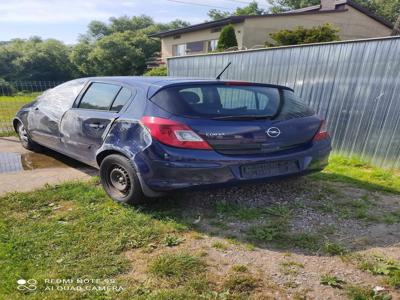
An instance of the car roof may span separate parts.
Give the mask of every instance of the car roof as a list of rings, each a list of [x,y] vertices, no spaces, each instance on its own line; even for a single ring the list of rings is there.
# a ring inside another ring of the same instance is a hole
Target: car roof
[[[109,76],[105,77],[91,77],[87,79],[95,81],[96,80],[113,81],[124,84],[129,85],[136,87],[141,87],[147,90],[147,97],[150,98],[156,93],[160,90],[168,86],[184,85],[189,84],[205,84],[228,83],[233,81],[239,83],[249,83],[257,85],[288,89],[293,90],[288,87],[274,84],[255,83],[251,82],[231,80],[221,80],[206,78],[194,78],[182,77],[160,76]]]

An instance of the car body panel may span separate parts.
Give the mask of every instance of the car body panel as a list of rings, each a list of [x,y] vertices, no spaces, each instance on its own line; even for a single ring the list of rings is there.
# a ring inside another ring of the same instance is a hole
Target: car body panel
[[[69,106],[58,109],[56,117],[42,102],[42,96],[35,101],[22,107],[15,117],[14,122],[22,122],[33,141],[95,167],[99,167],[99,164],[104,156],[111,153],[119,153],[129,158],[138,174],[144,193],[149,196],[155,196],[174,189],[233,184],[278,178],[309,173],[323,169],[326,165],[331,147],[330,138],[316,142],[312,140],[319,128],[320,120],[316,115],[287,120],[262,120],[240,121],[200,119],[178,116],[163,109],[148,99],[161,90],[174,85],[207,84],[225,83],[224,81],[158,77],[136,77],[100,77],[80,79],[84,84]],[[184,123],[212,146],[213,150],[199,150],[170,147],[155,140],[141,121],[142,116],[154,116]],[[132,91],[132,96],[119,112],[79,108],[79,104],[86,90],[95,82],[115,84],[128,88]],[[257,165],[267,169],[275,162],[285,164],[283,172],[266,176],[244,177],[244,166]],[[278,137],[267,137],[267,130],[277,127],[281,131]],[[256,84],[261,86],[276,87],[280,89],[292,89],[274,85]],[[250,151],[249,145],[256,147],[258,151]]]

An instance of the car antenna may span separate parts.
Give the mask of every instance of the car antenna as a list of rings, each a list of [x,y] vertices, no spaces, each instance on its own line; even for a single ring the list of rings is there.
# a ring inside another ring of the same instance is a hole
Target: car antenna
[[[226,66],[222,71],[223,72],[218,73],[220,74],[216,77],[217,80],[221,80],[220,79],[222,75],[231,64],[231,62],[229,62]]]

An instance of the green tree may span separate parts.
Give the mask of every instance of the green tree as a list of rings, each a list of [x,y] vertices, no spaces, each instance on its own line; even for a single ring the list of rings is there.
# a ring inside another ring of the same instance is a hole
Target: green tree
[[[148,37],[148,34],[156,32],[179,28],[188,26],[190,24],[178,19],[168,23],[156,23],[149,17],[145,16],[131,17],[124,16],[117,18],[111,18],[109,23],[94,21],[89,24],[88,29],[85,35],[81,36],[80,42],[74,47],[70,55],[70,58],[80,76],[107,75],[141,75],[146,68],[145,61],[154,56],[160,51],[161,47],[160,41]],[[111,59],[102,65],[101,59]],[[122,56],[118,54],[121,50]],[[129,60],[125,62],[125,57]]]
[[[292,30],[283,30],[270,34],[270,37],[276,42],[273,44],[269,44],[269,46],[274,46],[293,45],[313,43],[323,42],[327,42],[340,40],[338,33],[339,33],[339,29],[328,23],[310,28],[298,27]]]
[[[145,69],[145,55],[142,50],[142,49],[135,47],[132,35],[134,34],[130,31],[111,34],[98,41],[93,49],[88,56],[88,60],[90,61],[89,70],[91,70],[97,75],[105,76],[120,75],[141,75]]]
[[[400,13],[400,0],[356,0],[354,1],[370,10],[392,22],[396,21],[397,17]],[[268,0],[270,7],[270,13],[278,13],[291,10],[320,4],[320,0]]]
[[[37,37],[33,37],[28,40],[16,39],[0,46],[0,73],[4,79],[8,81],[17,80],[50,80],[61,81],[70,79],[73,75],[73,67],[69,60],[68,55],[70,48],[61,42],[53,39],[43,40]]]
[[[209,10],[208,15],[211,19],[212,20],[219,20],[234,15],[238,16],[245,15],[261,15],[265,13],[265,10],[259,8],[258,4],[256,1],[252,1],[247,6],[240,8],[242,7],[237,7],[235,11],[236,12],[231,13],[226,11],[222,11],[217,9],[213,9]]]
[[[223,19],[228,17],[232,15],[231,13],[226,11],[222,11],[218,9],[210,9],[207,14],[211,19],[211,20],[215,21]]]
[[[320,4],[320,0],[268,0],[269,4],[271,5],[269,9],[270,13],[278,13],[287,11],[306,7]]]
[[[235,32],[233,25],[226,25],[228,26],[224,26],[221,32],[218,42],[217,46],[217,50],[222,51],[232,47],[238,46],[238,45]]]

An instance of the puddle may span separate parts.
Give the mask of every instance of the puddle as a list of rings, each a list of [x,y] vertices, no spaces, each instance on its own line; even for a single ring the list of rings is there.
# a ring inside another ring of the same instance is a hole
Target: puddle
[[[35,153],[26,153],[22,154],[9,152],[0,152],[0,173],[5,173],[18,172],[26,170],[42,169],[51,168],[66,168],[69,166],[64,163],[52,157],[47,156],[43,154]]]

